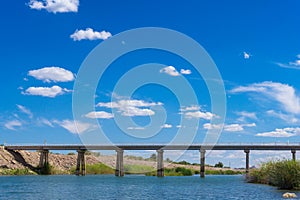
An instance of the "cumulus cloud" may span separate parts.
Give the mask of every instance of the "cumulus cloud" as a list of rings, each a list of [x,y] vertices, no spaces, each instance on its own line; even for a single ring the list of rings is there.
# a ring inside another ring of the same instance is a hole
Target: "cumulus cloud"
[[[294,128],[285,128],[281,129],[277,128],[273,131],[268,132],[264,132],[256,134],[256,136],[267,137],[290,137],[295,136],[300,134],[300,128],[298,127]]]
[[[95,31],[91,28],[86,28],[86,30],[77,30],[71,35],[70,36],[74,41],[87,40],[105,40],[112,36],[112,34],[110,32],[102,31],[101,32]]]
[[[243,52],[243,55],[244,59],[249,59],[251,56],[251,54],[246,52]]]
[[[254,112],[240,111],[241,112],[236,112],[236,114],[244,118],[247,118],[256,120],[257,118],[256,113]]]
[[[32,112],[27,108],[26,107],[21,105],[17,105],[18,109],[23,113],[27,114],[29,117],[30,118],[34,117],[33,116]]]
[[[180,108],[181,113],[182,112],[191,111],[198,111],[201,107],[198,105],[193,105],[191,106],[184,106]]]
[[[160,127],[163,128],[168,128],[166,129],[172,128],[172,125],[170,124],[164,124]]]
[[[6,122],[4,125],[7,129],[12,130],[16,130],[17,127],[21,127],[22,125],[21,121],[17,120],[13,120]]]
[[[178,113],[184,115],[185,118],[197,118],[201,119],[210,120],[214,117],[218,117],[216,115],[210,112],[200,111],[201,107],[198,105],[193,105],[189,106],[184,106],[179,109],[180,112]]]
[[[103,111],[95,111],[91,112],[85,115],[85,117],[90,118],[97,119],[101,118],[99,119],[109,119],[114,117],[115,116],[111,113],[110,113]]]
[[[194,111],[196,112],[188,112],[184,113],[185,117],[188,118],[200,118],[208,120],[210,120],[216,115],[210,112]]]
[[[175,69],[176,68],[172,66],[168,66],[160,70],[160,73],[164,73],[169,75],[172,76],[180,76],[180,73]]]
[[[160,73],[164,73],[169,75],[172,76],[180,76],[181,74],[186,75],[188,75],[192,73],[191,70],[187,69],[180,69],[180,73],[178,72],[174,66],[169,66],[162,68],[160,71]]]
[[[48,11],[48,12],[57,13],[77,12],[78,12],[79,0],[41,0],[43,1],[35,0],[30,0],[30,3],[29,1],[28,6],[32,9],[40,10],[44,9]]]
[[[232,93],[239,93],[248,92],[259,93],[263,95],[268,98],[272,101],[275,101],[280,104],[283,109],[287,112],[296,114],[300,114],[300,100],[299,96],[296,95],[296,91],[293,87],[286,84],[284,84],[276,82],[267,81],[265,82],[260,83],[256,83],[246,86],[240,86],[235,88],[230,91]]]
[[[287,63],[289,64],[281,63],[277,63],[277,65],[284,68],[299,69],[300,69],[300,53],[298,56],[297,54],[297,59],[295,61],[291,62]]]
[[[33,77],[39,80],[50,83],[51,82],[66,82],[73,81],[74,79],[74,75],[72,72],[62,68],[52,66],[54,67],[45,67],[40,69],[34,70],[30,70],[28,73],[28,75]]]
[[[186,69],[181,69],[180,72],[182,74],[187,75],[191,74],[191,70],[188,69],[184,70]]]
[[[94,126],[91,124],[78,121],[70,120],[66,120],[60,121],[54,120],[53,122],[57,124],[67,130],[71,133],[76,134],[81,134],[83,133],[91,130],[94,129]]]
[[[58,86],[54,85],[56,86],[48,87],[30,87],[24,92],[21,93],[25,95],[41,96],[45,97],[49,97],[53,98],[59,95],[61,95],[67,92],[69,92],[71,91],[65,88],[62,88]]]
[[[155,114],[155,112],[147,107],[162,105],[162,103],[158,102],[146,102],[142,100],[118,100],[120,101],[110,102],[106,102],[108,103],[101,102],[96,105],[98,107],[114,108],[118,110],[123,116],[131,116],[129,117],[138,116],[150,116]]]
[[[207,130],[216,129],[221,129],[222,127],[223,126],[223,130],[229,132],[239,132],[244,130],[244,127],[255,127],[256,125],[255,123],[245,124],[229,124],[222,126],[224,125],[222,124],[217,124],[205,123],[203,126],[204,129],[209,129]]]

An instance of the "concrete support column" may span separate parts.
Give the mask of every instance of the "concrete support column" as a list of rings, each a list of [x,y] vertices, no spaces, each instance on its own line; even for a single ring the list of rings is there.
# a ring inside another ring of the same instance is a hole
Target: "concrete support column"
[[[76,175],[78,176],[80,175],[85,176],[86,172],[86,167],[85,154],[85,150],[77,150],[78,154],[77,160],[76,171]]]
[[[118,149],[117,151],[116,149],[117,155],[116,163],[115,176],[120,176],[120,177],[124,176],[124,169],[123,158],[123,154],[124,150],[120,149]]]
[[[161,149],[157,150],[157,177],[164,177],[164,170],[163,155],[163,151],[164,150]]]
[[[296,150],[294,149],[291,150],[292,156],[292,158],[295,162],[296,158]]]
[[[249,172],[249,156],[250,150],[246,149],[248,150],[244,150],[244,151],[246,154],[246,168],[245,169],[247,170],[245,171],[247,176],[248,176]]]
[[[201,149],[200,152],[200,177],[203,178],[205,177],[205,152],[207,152],[203,149]]]
[[[49,150],[41,150],[40,153],[40,155],[39,168],[43,168],[47,163],[48,165],[49,160],[48,159]]]

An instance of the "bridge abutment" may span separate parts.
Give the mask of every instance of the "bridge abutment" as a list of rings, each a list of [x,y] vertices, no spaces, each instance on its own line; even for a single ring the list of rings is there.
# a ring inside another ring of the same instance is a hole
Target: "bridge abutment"
[[[76,175],[78,176],[82,175],[80,176],[85,176],[86,174],[86,168],[85,153],[87,151],[83,150],[77,150],[78,154],[77,160],[76,171]]]
[[[163,151],[164,150],[161,149],[157,150],[157,177],[164,177],[164,170],[163,155]]]
[[[296,150],[294,149],[291,150],[292,156],[292,160],[296,161]]]
[[[118,149],[117,151],[116,149],[117,155],[116,163],[115,176],[120,176],[120,177],[124,176],[124,171],[123,156],[124,150],[120,149]]]
[[[205,177],[205,155],[206,151],[205,149],[201,149],[200,152],[200,177],[203,178]]]

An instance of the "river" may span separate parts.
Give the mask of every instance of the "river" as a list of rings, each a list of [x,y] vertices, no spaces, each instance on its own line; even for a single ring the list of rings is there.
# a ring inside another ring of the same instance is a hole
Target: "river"
[[[111,175],[99,175],[80,177],[68,175],[62,176],[4,176],[0,177],[0,199],[24,199],[28,200],[49,199],[73,199],[71,200],[83,199],[156,199],[172,200],[177,199],[232,199],[269,200],[282,199],[282,194],[286,191],[280,191],[273,187],[264,185],[245,183],[243,176],[215,176],[217,175],[207,176],[204,179],[197,176],[187,177],[166,177],[162,178],[141,176],[128,175],[124,177],[115,177]]]

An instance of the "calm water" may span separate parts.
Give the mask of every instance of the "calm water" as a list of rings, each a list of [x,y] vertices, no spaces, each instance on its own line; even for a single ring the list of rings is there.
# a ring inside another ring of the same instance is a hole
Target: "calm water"
[[[282,199],[282,195],[285,191],[279,191],[275,188],[269,186],[245,183],[243,176],[207,176],[204,180],[197,176],[189,177],[169,177],[159,178],[155,177],[135,176],[115,177],[110,175],[108,176],[98,175],[100,176],[87,176],[83,177],[69,176],[8,176],[0,177],[0,199],[26,199],[30,200],[43,199],[120,199],[187,199],[234,199],[267,200]],[[300,197],[300,192],[296,194]]]

